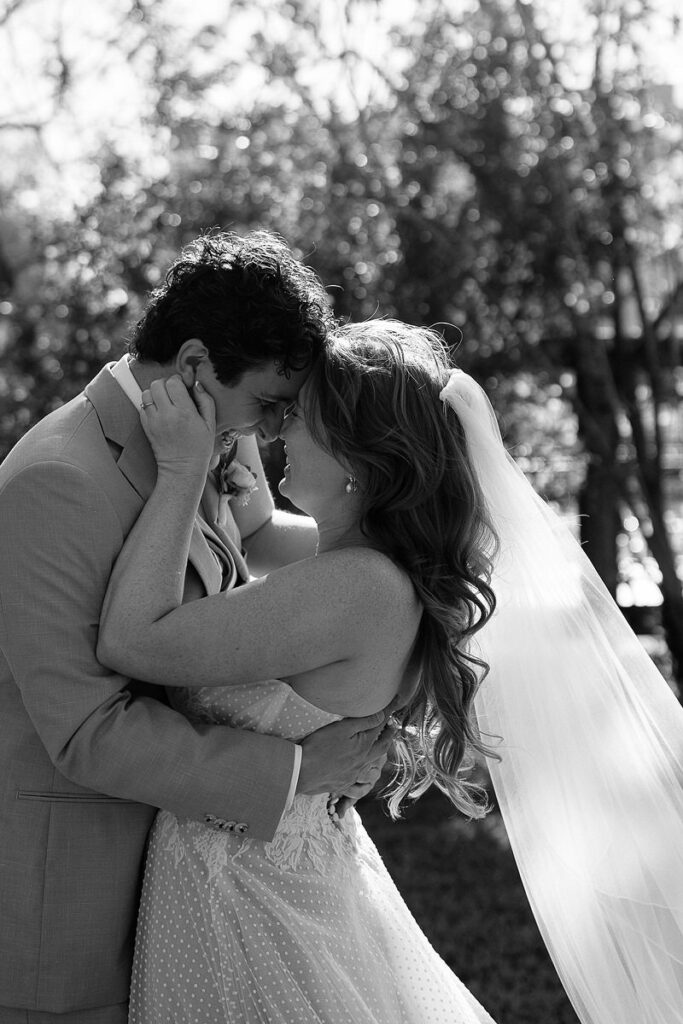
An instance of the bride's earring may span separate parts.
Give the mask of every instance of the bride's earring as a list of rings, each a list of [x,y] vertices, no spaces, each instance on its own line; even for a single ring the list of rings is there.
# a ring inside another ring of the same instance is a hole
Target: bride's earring
[[[357,481],[354,476],[349,476],[345,486],[345,490],[347,494],[356,493],[358,490],[358,486]]]

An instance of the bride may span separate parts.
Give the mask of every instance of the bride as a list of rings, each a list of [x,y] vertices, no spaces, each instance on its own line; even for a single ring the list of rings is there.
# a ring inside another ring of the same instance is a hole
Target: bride
[[[494,542],[455,412],[438,400],[450,370],[441,343],[427,331],[383,322],[340,331],[287,415],[282,430],[288,460],[280,490],[317,521],[320,536],[317,555],[232,591],[181,605],[190,531],[214,446],[213,404],[205,392],[195,393],[201,416],[179,378],[154,382],[142,420],[158,461],[158,483],[116,563],[104,608],[98,656],[106,663],[173,688],[174,703],[196,722],[220,721],[296,739],[342,716],[367,714],[386,707],[399,693],[405,734],[397,743],[401,767],[391,795],[391,806],[435,780],[468,815],[482,815],[481,799],[462,772],[473,749],[483,749],[470,715],[483,665],[467,651],[468,639],[488,618],[495,601],[487,581]],[[131,1022],[169,1021],[394,1024],[490,1022],[489,1016],[436,955],[409,914],[355,813],[330,817],[325,797],[297,796],[272,842],[265,843],[160,812],[152,833],[139,921],[131,996]]]
[[[672,1024],[683,1021],[683,712],[623,621],[577,543],[542,504],[504,451],[490,406],[470,377],[452,369],[434,333],[385,320],[336,331],[282,427],[289,462],[279,489],[318,521],[318,555],[225,594],[181,604],[191,526],[214,447],[212,400],[199,389],[193,401],[179,378],[154,382],[142,419],[160,468],[156,488],[117,560],[103,611],[99,656],[118,671],[173,687],[174,703],[195,723],[222,721],[295,739],[340,717],[375,712],[393,700],[399,726],[390,809],[436,783],[466,815],[481,816],[486,808],[466,772],[474,752],[491,756],[492,776],[519,869],[545,942],[583,1024]],[[490,1024],[490,1017],[432,950],[402,901],[354,811],[338,819],[323,797],[297,796],[270,844],[246,838],[234,822],[225,830],[159,812],[151,837],[136,943],[130,1018],[134,1024],[185,1022],[256,1024]],[[480,737],[502,736],[499,762]]]

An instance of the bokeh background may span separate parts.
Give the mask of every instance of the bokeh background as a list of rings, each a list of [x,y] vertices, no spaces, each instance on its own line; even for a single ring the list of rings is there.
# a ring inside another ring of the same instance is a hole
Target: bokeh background
[[[674,689],[683,681],[683,417],[681,413],[683,324],[683,37],[678,0],[234,0],[193,4],[180,0],[0,0],[0,459],[35,420],[74,395],[105,361],[118,357],[148,295],[182,245],[208,228],[277,230],[326,281],[338,315],[355,319],[386,315],[440,327],[459,364],[484,384],[501,418],[508,447],[539,491],[570,521],[604,580]],[[476,825],[458,821],[437,796],[425,798],[401,825],[389,824],[378,803],[366,802],[364,816],[413,910],[438,948],[502,1024],[575,1021],[537,936],[497,814]]]

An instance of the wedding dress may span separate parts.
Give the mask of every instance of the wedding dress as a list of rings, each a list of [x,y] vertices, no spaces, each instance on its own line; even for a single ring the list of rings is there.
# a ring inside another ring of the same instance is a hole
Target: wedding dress
[[[160,811],[151,834],[137,932],[130,1007],[130,1024],[495,1024],[489,1015],[436,954],[407,908],[354,810],[337,825],[327,815],[325,796],[296,796],[271,843],[216,830],[199,822]],[[311,705],[282,681],[176,691],[176,706],[190,719],[225,723],[296,740],[340,717]]]

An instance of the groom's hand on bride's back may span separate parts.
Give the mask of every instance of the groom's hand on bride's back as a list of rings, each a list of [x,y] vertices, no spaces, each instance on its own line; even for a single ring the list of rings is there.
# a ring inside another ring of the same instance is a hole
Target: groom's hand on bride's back
[[[388,709],[363,718],[347,718],[324,727],[306,737],[301,743],[303,754],[297,789],[297,793],[314,794],[327,793],[352,795],[354,799],[358,799],[373,788],[380,774],[392,742],[394,730],[388,723]]]

